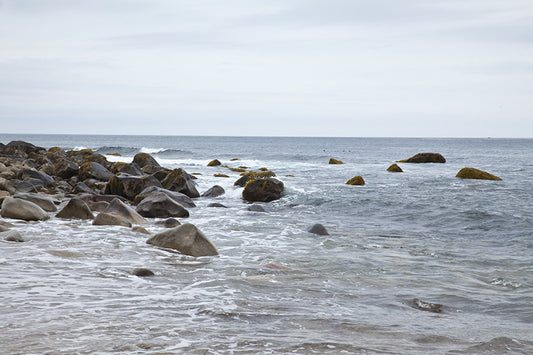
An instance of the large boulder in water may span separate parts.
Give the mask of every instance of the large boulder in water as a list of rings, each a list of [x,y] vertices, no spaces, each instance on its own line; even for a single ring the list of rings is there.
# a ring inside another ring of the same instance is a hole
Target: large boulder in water
[[[501,181],[502,179],[485,171],[480,170],[475,168],[467,168],[469,167],[461,169],[457,174],[456,177],[466,179],[473,179],[490,180],[494,180]]]
[[[9,218],[18,219],[29,221],[34,220],[46,220],[51,217],[40,207],[36,204],[32,202],[24,200],[11,197],[6,197],[3,201],[1,210],[0,211],[0,215],[5,218]]]
[[[348,185],[365,185],[365,182],[362,176],[356,176],[350,179],[345,183]]]
[[[126,220],[134,224],[144,224],[148,223],[146,219],[140,215],[137,211],[125,204],[124,202],[117,198],[114,198],[111,202],[106,208],[103,212],[117,215]]]
[[[161,192],[165,194],[170,198],[186,208],[192,208],[197,206],[192,199],[188,196],[182,193],[165,189],[160,187],[155,186],[151,186],[146,188],[137,195],[134,200],[134,204],[139,204],[143,199],[152,194],[157,192]]]
[[[219,160],[215,159],[211,161],[206,165],[209,166],[220,166],[221,164],[221,162]]]
[[[147,153],[137,153],[134,157],[133,161],[136,165],[142,169],[144,167],[148,165],[151,166],[159,167],[160,166],[158,162],[151,155]]]
[[[108,181],[114,176],[107,168],[100,164],[96,162],[86,162],[81,165],[78,173],[81,180],[93,178],[102,181]]]
[[[191,198],[195,198],[200,197],[200,195],[196,188],[195,183],[192,176],[185,172],[183,169],[179,168],[180,169],[175,169],[168,172],[166,177],[161,183],[164,188],[172,191],[176,191],[185,194]]]
[[[96,217],[93,222],[93,225],[116,225],[121,226],[130,227],[132,226],[131,222],[120,216],[115,214],[103,212],[100,212]]]
[[[321,224],[315,224],[310,228],[309,227],[308,232],[313,234],[325,236],[323,235],[329,235],[329,234],[326,228]]]
[[[330,158],[329,163],[330,164],[345,164],[341,161],[333,158]]]
[[[215,185],[209,189],[202,194],[201,196],[204,197],[217,197],[222,195],[226,193],[225,192],[224,188],[218,185]]]
[[[407,159],[397,161],[397,162],[410,163],[444,163],[447,161],[446,160],[441,154],[437,153],[419,153]]]
[[[106,194],[120,195],[132,201],[134,200],[135,196],[142,192],[146,188],[152,186],[161,187],[161,183],[154,177],[150,175],[142,176],[135,176],[123,173],[112,177],[109,181],[105,190]]]
[[[192,224],[185,224],[175,228],[169,229],[154,236],[147,240],[147,243],[150,244],[161,247],[175,249],[184,254],[196,257],[205,256],[211,256],[218,255],[218,251],[208,238],[195,226]]]
[[[49,212],[53,212],[57,211],[57,208],[54,202],[51,198],[39,194],[33,193],[18,193],[13,196],[15,198],[26,200],[35,203],[45,211]]]
[[[76,198],[72,198],[67,204],[60,212],[56,214],[56,217],[61,218],[70,219],[74,218],[77,219],[94,219],[94,216],[87,204],[83,200]]]
[[[403,172],[403,171],[397,164],[394,164],[390,165],[387,169],[387,171],[392,172]]]
[[[145,217],[154,218],[183,217],[189,217],[189,212],[181,205],[162,192],[155,192],[146,197],[138,204],[136,209],[139,214]]]
[[[274,178],[266,178],[260,179],[250,180],[245,186],[242,194],[244,200],[255,202],[269,202],[281,198],[284,190],[284,184],[280,181]]]

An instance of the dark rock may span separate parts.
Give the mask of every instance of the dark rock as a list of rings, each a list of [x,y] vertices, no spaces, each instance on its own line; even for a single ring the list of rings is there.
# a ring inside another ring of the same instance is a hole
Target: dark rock
[[[502,179],[485,171],[473,168],[463,168],[457,173],[456,177],[464,179],[473,179],[492,180],[501,181]]]
[[[116,225],[121,226],[130,227],[132,226],[131,222],[130,222],[124,218],[118,215],[104,212],[102,212],[97,215],[92,224],[95,225]]]
[[[35,203],[45,211],[48,212],[53,212],[57,211],[57,208],[54,202],[51,198],[41,195],[33,193],[18,193],[13,196],[15,198],[26,200]]]
[[[443,305],[442,304],[438,304],[426,302],[421,300],[415,297],[412,301],[412,306],[417,309],[424,311],[426,311],[436,313],[441,313]]]
[[[221,162],[219,160],[215,159],[211,161],[206,165],[209,166],[220,166],[221,164]]]
[[[262,179],[250,180],[245,186],[243,192],[243,199],[248,201],[269,202],[281,198],[284,190],[284,186],[282,182],[274,178],[266,178]]]
[[[65,158],[62,159],[57,161],[54,166],[55,168],[55,175],[63,179],[68,179],[78,174],[80,167],[75,163]]]
[[[136,209],[139,214],[145,217],[157,218],[178,217],[189,217],[189,212],[181,205],[162,192],[155,192],[146,197],[138,204]]]
[[[447,161],[446,160],[441,154],[437,153],[419,153],[407,159],[397,161],[397,162],[410,163],[444,163]]]
[[[226,208],[228,207],[224,205],[219,203],[212,203],[210,204],[206,207],[219,208]]]
[[[390,165],[387,169],[387,171],[392,172],[403,172],[403,171],[397,164],[394,164]]]
[[[174,218],[168,218],[167,220],[161,221],[156,222],[156,225],[160,225],[166,228],[173,228],[178,226],[182,224],[177,220]]]
[[[342,161],[334,159],[335,158],[330,158],[329,163],[330,164],[345,164]]]
[[[81,165],[78,173],[80,178],[80,179],[84,180],[92,178],[102,181],[108,181],[114,176],[107,168],[100,164],[96,162],[86,162]]]
[[[182,169],[175,169],[170,171],[161,183],[164,188],[172,191],[176,191],[184,194],[192,198],[201,197],[195,186],[192,176],[187,173]]]
[[[144,175],[144,173],[136,163],[125,164],[125,163],[120,165],[117,169],[117,173],[124,173],[135,176],[140,176]]]
[[[87,204],[82,200],[78,198],[72,198],[68,203],[56,216],[57,218],[72,219],[70,218],[83,219],[94,219],[94,216],[91,211]]]
[[[224,194],[225,194],[225,189],[218,185],[215,185],[208,190],[204,192],[201,196],[204,197],[210,197],[212,198],[220,196]]]
[[[136,165],[142,169],[144,167],[148,165],[158,167],[160,166],[158,162],[151,155],[147,153],[137,153],[134,157],[133,161]]]
[[[165,248],[175,249],[184,254],[196,257],[205,256],[211,256],[218,255],[218,252],[215,247],[207,237],[195,226],[191,224],[185,224],[174,228],[170,229],[155,235],[146,241],[148,242],[146,243]]]
[[[120,174],[112,177],[109,181],[105,191],[106,194],[113,194],[122,196],[132,201],[135,199],[135,196],[142,192],[146,188],[152,186],[161,187],[161,183],[154,176],[148,175],[140,177],[127,174]]]
[[[7,218],[19,219],[28,221],[33,220],[46,220],[51,217],[40,207],[36,204],[32,202],[20,199],[16,199],[12,197],[6,197],[2,203],[2,207],[0,213],[2,217]]]
[[[148,223],[139,213],[124,203],[124,202],[117,198],[116,198],[111,201],[108,207],[104,211],[104,212],[117,215],[134,224],[144,224]]]
[[[277,176],[276,175],[273,171],[268,170],[266,171],[256,172],[252,171],[245,173],[241,174],[241,178],[238,179],[234,184],[234,186],[239,186],[244,187],[249,181],[259,179],[273,177]]]
[[[132,275],[140,277],[148,277],[156,275],[150,270],[145,268],[137,268],[131,271],[131,273]]]
[[[360,176],[355,176],[346,182],[347,185],[365,185],[365,183],[364,179]]]
[[[215,177],[229,178],[229,176],[225,174],[218,173],[216,174],[212,175]]]
[[[93,194],[96,192],[93,190],[83,182],[79,182],[75,185],[74,190],[74,192],[77,193],[86,193]]]
[[[266,211],[263,207],[263,206],[256,204],[251,204],[247,209],[248,211],[257,212],[266,212]]]
[[[15,230],[10,230],[8,231],[7,231],[0,233],[0,238],[2,238],[7,241],[18,242],[23,242],[25,241],[19,232]]]
[[[329,234],[326,228],[321,224],[315,224],[307,231],[310,233],[318,235],[329,235]]]
[[[26,154],[37,153],[38,153],[45,150],[44,148],[35,146],[33,144],[22,141],[12,141],[3,147],[2,152],[3,154],[10,155],[16,154],[18,152],[22,152]]]
[[[103,212],[109,205],[109,203],[105,201],[94,202],[90,201],[91,202],[87,202],[88,205],[93,212]]]
[[[110,203],[116,198],[124,202],[128,201],[125,197],[117,195],[107,194],[83,194],[79,196],[77,196],[87,202],[99,202],[104,201]]]
[[[30,169],[24,169],[22,175],[23,179],[32,182],[30,181],[35,181],[34,185],[50,186],[54,184],[54,179],[47,174],[36,170]]]
[[[38,192],[38,187],[31,183],[27,181],[24,181],[16,179],[9,180],[9,184],[16,190],[14,191],[23,193],[27,192]]]
[[[138,194],[135,198],[134,203],[138,204],[145,198],[151,194],[158,192],[161,192],[167,195],[167,196],[186,208],[192,208],[196,207],[194,201],[188,196],[180,192],[172,191],[159,187],[154,186],[150,186],[145,189]]]

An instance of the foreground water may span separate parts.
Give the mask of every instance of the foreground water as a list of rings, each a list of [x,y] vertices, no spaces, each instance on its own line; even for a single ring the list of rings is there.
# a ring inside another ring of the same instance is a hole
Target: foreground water
[[[91,148],[101,153],[120,153],[122,157],[108,156],[110,160],[130,161],[139,150],[151,153],[164,166],[199,173],[198,189],[201,193],[215,184],[223,186],[227,193],[215,199],[200,198],[187,221],[196,225],[215,243],[220,256],[195,258],[145,244],[147,236],[122,227],[96,227],[89,222],[54,219],[34,224],[16,223],[27,243],[0,242],[0,343],[5,354],[137,353],[248,354],[261,353],[369,353],[392,354],[461,353],[533,353],[533,140],[475,139],[402,139],[276,138],[0,135],[0,142],[22,139],[44,147]],[[242,188],[232,187],[239,175],[221,167],[206,167],[214,157],[233,167],[271,168],[285,184],[287,194],[280,200],[263,205],[267,213],[249,212],[241,197]],[[389,173],[384,170],[394,161],[427,151],[439,152],[447,158],[447,164],[400,164],[405,173]],[[503,178],[501,182],[456,179],[455,174],[465,166],[480,168]],[[413,298],[443,305],[441,314],[423,311],[413,307]],[[143,279],[128,274],[135,267],[149,267],[157,276]],[[313,223],[325,224],[330,236],[317,236],[306,232]],[[343,183],[355,175],[363,175],[367,186],[348,186]],[[274,262],[298,271],[275,270],[267,267]],[[229,208],[207,208],[212,201],[222,203]],[[346,162],[342,165],[327,165],[330,157]],[[215,178],[214,173],[227,173],[231,178]],[[151,225],[147,228],[155,234],[163,228]]]

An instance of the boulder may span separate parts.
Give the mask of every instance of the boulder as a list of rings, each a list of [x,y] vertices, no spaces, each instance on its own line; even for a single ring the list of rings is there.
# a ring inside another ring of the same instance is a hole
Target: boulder
[[[94,194],[95,192],[95,191],[91,189],[88,185],[83,182],[78,182],[74,187],[73,191],[76,193],[83,193]]]
[[[36,204],[32,202],[21,199],[16,199],[12,197],[7,197],[3,200],[2,207],[0,213],[4,218],[8,218],[19,219],[28,221],[33,220],[46,220],[51,217],[40,207]]]
[[[139,214],[145,217],[156,218],[181,217],[189,217],[189,212],[181,205],[162,192],[155,192],[146,197],[138,204],[136,209]]]
[[[45,148],[35,146],[33,144],[22,141],[12,141],[5,145],[2,150],[2,153],[8,155],[13,155],[17,153],[18,152],[22,152],[26,154],[37,153],[42,152],[40,151],[45,151]]]
[[[35,203],[45,211],[48,212],[53,212],[57,211],[57,208],[54,202],[51,198],[39,194],[31,193],[18,193],[13,196],[15,198],[26,200]]]
[[[256,172],[252,171],[242,174],[241,173],[241,178],[238,179],[234,184],[234,186],[239,186],[244,187],[249,181],[257,179],[267,178],[271,177],[275,177],[276,175],[273,171],[267,170],[266,171]]]
[[[116,172],[119,173],[124,173],[135,176],[140,176],[144,175],[144,173],[139,166],[135,163],[125,164],[127,163],[123,163],[116,166]]]
[[[150,175],[146,175],[141,177],[123,173],[112,177],[109,181],[107,186],[105,190],[105,194],[110,194],[119,195],[124,197],[131,201],[135,200],[135,196],[142,192],[145,189],[150,186],[161,187],[161,183],[154,177]]]
[[[94,216],[87,204],[82,200],[78,198],[72,198],[67,204],[60,212],[55,215],[59,218],[69,219],[73,218],[80,219],[94,219]]]
[[[397,164],[394,164],[390,165],[387,169],[387,171],[392,172],[403,172],[403,171]]]
[[[219,203],[210,203],[210,204],[206,206],[212,208],[226,208],[228,207],[224,205]]]
[[[419,153],[407,159],[397,161],[397,162],[410,163],[444,163],[447,161],[446,160],[441,154],[437,153]]]
[[[225,174],[218,173],[213,175],[214,177],[229,178],[229,176]]]
[[[97,215],[92,224],[95,225],[116,225],[121,226],[130,227],[132,226],[131,222],[120,216],[115,214],[103,212],[102,212]]]
[[[7,241],[18,242],[24,242],[24,240],[20,233],[18,231],[14,230],[11,230],[7,231],[0,233],[0,238],[1,238]]]
[[[118,198],[114,198],[104,211],[106,213],[114,214],[119,216],[124,219],[134,224],[144,224],[148,223],[141,215]]]
[[[134,226],[132,229],[132,231],[139,233],[146,234],[153,234],[147,230],[143,227],[139,226]]]
[[[14,188],[16,192],[20,192],[24,193],[25,192],[37,192],[38,190],[38,184],[37,186],[28,181],[24,181],[16,179],[9,180],[9,184]]]
[[[159,167],[160,166],[158,162],[151,155],[147,153],[137,153],[134,157],[133,161],[136,165],[142,169],[144,167],[148,165],[151,166]]]
[[[97,180],[104,181],[108,181],[114,176],[107,168],[100,164],[96,162],[86,162],[81,165],[78,173],[81,180],[93,178]]]
[[[321,224],[315,224],[310,228],[309,227],[308,232],[313,234],[320,235],[329,235],[329,234],[326,228]]]
[[[192,224],[184,224],[182,225],[159,233],[147,240],[146,243],[165,248],[175,249],[183,254],[196,257],[205,256],[211,256],[218,255],[218,251],[208,238],[195,226]]]
[[[54,180],[52,177],[45,173],[36,170],[30,169],[24,169],[22,173],[22,179],[32,183],[34,185],[50,186],[54,184]]]
[[[456,177],[464,179],[474,179],[491,180],[495,180],[500,181],[503,180],[499,177],[491,174],[485,171],[480,170],[475,168],[469,168],[467,167],[462,169],[457,173]]]
[[[162,226],[166,228],[173,228],[178,226],[182,224],[177,220],[174,218],[168,218],[167,220],[161,221],[156,222],[156,225],[158,225]]]
[[[266,212],[266,211],[263,206],[257,204],[253,204],[247,208],[248,211],[257,212]]]
[[[215,185],[209,189],[202,194],[201,196],[204,197],[211,197],[211,198],[220,196],[224,194],[225,194],[225,189],[218,185]]]
[[[182,169],[175,169],[170,171],[161,183],[164,188],[172,191],[176,191],[184,194],[192,198],[201,197],[195,186],[192,176],[187,173]]]
[[[80,167],[75,163],[65,158],[64,158],[55,162],[54,166],[55,170],[55,175],[63,179],[68,179],[78,174]]]
[[[132,275],[140,277],[148,277],[156,275],[150,270],[146,268],[135,268],[137,269],[133,269],[130,273]]]
[[[334,159],[335,158],[330,158],[329,163],[330,164],[345,164],[342,161]]]
[[[215,159],[211,161],[206,165],[209,166],[220,166],[221,164],[221,162],[219,160]]]
[[[355,176],[346,182],[347,185],[365,185],[365,182],[362,176]]]
[[[101,201],[97,202],[89,201],[87,203],[91,210],[91,211],[96,212],[104,212],[107,207],[111,204],[105,201]]]
[[[282,182],[274,178],[259,178],[261,179],[250,180],[244,187],[242,195],[244,200],[255,202],[269,202],[281,198],[284,190],[284,186]]]

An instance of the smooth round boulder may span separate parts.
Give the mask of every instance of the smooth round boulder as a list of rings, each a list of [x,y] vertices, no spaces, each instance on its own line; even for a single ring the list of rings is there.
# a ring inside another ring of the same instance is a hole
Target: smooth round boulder
[[[315,224],[310,228],[309,227],[308,232],[313,234],[325,236],[323,235],[329,235],[329,234],[326,228],[321,224]]]
[[[183,254],[196,257],[205,256],[211,256],[218,255],[218,252],[216,248],[208,238],[196,226],[188,223],[159,233],[147,240],[147,244],[177,250]]]
[[[202,194],[201,197],[208,197],[212,198],[220,196],[224,194],[225,194],[225,192],[224,188],[218,185],[215,185],[209,189]]]
[[[346,182],[347,185],[365,185],[365,182],[362,176],[355,176]]]
[[[57,208],[54,202],[51,198],[39,194],[31,193],[18,193],[13,196],[13,197],[29,201],[35,203],[45,211],[48,212],[53,212],[57,211]]]
[[[3,201],[1,210],[0,211],[0,215],[5,218],[10,218],[31,221],[47,220],[51,217],[40,207],[36,204],[32,202],[20,199],[16,199],[12,197],[6,197]]]
[[[136,165],[142,169],[143,167],[148,166],[153,166],[158,167],[160,166],[158,162],[151,155],[147,153],[137,153],[134,157],[133,161]]]
[[[112,214],[110,213],[102,212],[97,215],[92,224],[95,225],[115,225],[120,226],[131,227],[132,226],[131,222],[127,221],[126,219],[118,215]]]
[[[268,202],[279,199],[281,198],[284,190],[284,186],[282,182],[274,178],[265,178],[263,179],[250,180],[245,186],[243,190],[242,195],[243,199],[248,201],[255,202]]]
[[[387,169],[387,171],[392,172],[403,172],[403,171],[397,164],[394,164],[390,165]]]
[[[94,219],[94,216],[89,207],[83,200],[76,198],[72,198],[62,210],[56,214],[56,218],[71,219]]]
[[[492,180],[500,181],[503,180],[499,177],[491,174],[485,171],[480,170],[475,168],[469,168],[467,167],[462,169],[457,173],[456,177],[464,179],[471,179]]]
[[[189,212],[181,205],[162,192],[155,192],[143,199],[137,206],[136,211],[141,215],[145,217],[154,218],[183,217],[189,217]]]
[[[397,161],[397,162],[410,163],[444,163],[447,161],[446,160],[441,154],[437,153],[419,153],[407,159]]]
[[[125,204],[124,202],[117,198],[114,198],[111,202],[106,208],[103,212],[112,214],[117,215],[123,218],[133,224],[144,224],[148,223],[145,218],[132,208]]]
[[[131,275],[132,275],[140,277],[148,277],[156,275],[150,270],[146,268],[137,268],[131,271]]]

